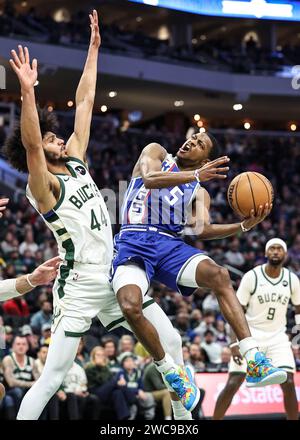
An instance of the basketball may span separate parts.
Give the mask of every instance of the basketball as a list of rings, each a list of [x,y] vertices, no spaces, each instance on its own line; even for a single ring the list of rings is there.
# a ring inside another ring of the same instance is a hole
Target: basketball
[[[0,383],[0,404],[3,399],[5,395],[5,390],[4,386]]]
[[[249,217],[252,209],[254,209],[255,216],[257,213],[260,205],[264,207],[267,202],[269,205],[273,202],[274,194],[273,188],[271,182],[262,174],[255,172],[244,172],[235,177],[231,182],[229,186],[227,196],[230,207],[241,217],[245,218]]]

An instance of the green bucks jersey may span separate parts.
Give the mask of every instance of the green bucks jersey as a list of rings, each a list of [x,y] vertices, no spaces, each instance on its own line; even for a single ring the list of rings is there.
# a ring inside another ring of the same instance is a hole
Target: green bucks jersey
[[[85,164],[77,158],[70,157],[66,165],[71,175],[67,174],[57,174],[61,187],[59,200],[53,209],[45,214],[40,214],[55,236],[58,245],[60,257],[71,265],[75,262],[90,264],[110,265],[112,260],[113,252],[113,244],[111,224],[107,208],[103,198],[100,192],[92,178]],[[30,202],[38,212],[37,203],[27,185],[26,194]]]

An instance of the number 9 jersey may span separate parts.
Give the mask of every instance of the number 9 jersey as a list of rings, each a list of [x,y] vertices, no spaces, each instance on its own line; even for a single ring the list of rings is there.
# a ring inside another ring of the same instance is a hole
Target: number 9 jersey
[[[298,277],[286,268],[282,268],[280,276],[276,279],[268,277],[265,271],[265,265],[260,265],[246,273],[243,278],[237,292],[237,296],[241,304],[245,307],[247,307],[246,316],[253,337],[259,340],[272,338],[278,334],[286,332],[287,314],[287,310],[290,299],[293,305],[300,305],[300,286]]]

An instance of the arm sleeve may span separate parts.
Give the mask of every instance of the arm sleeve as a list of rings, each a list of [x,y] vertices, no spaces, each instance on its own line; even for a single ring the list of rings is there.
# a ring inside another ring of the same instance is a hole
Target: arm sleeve
[[[255,271],[251,270],[244,275],[242,279],[239,287],[237,291],[237,297],[241,305],[246,307],[249,303],[251,295],[255,290],[256,286],[256,276]]]
[[[21,296],[20,295],[20,294],[16,289],[16,279],[9,279],[5,280],[1,280],[0,283],[0,302],[2,301],[6,301],[15,297]]]
[[[299,279],[297,275],[293,273],[290,273],[291,277],[291,301],[294,306],[300,305],[300,284]]]

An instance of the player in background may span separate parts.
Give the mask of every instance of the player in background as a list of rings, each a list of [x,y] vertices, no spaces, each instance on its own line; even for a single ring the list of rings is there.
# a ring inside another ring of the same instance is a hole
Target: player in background
[[[10,63],[20,82],[22,95],[21,125],[15,129],[12,135],[6,142],[6,156],[13,166],[23,172],[30,172],[26,194],[29,200],[53,233],[58,244],[59,254],[63,261],[53,288],[54,308],[54,319],[48,357],[42,375],[26,395],[20,407],[18,419],[37,419],[48,401],[60,386],[75,357],[81,335],[89,329],[93,317],[97,316],[108,330],[121,325],[130,328],[123,316],[109,282],[109,274],[113,253],[112,229],[108,212],[102,196],[89,172],[86,161],[86,151],[88,144],[96,84],[98,52],[101,40],[98,25],[97,14],[95,10],[91,16],[91,40],[85,67],[76,92],[76,108],[74,130],[66,145],[55,133],[54,115],[36,109],[34,87],[37,77],[37,62],[34,58],[31,66],[28,49],[19,46],[18,54],[13,50]],[[181,410],[180,417],[190,418],[190,412],[196,406],[200,396],[198,389],[184,370],[182,355],[181,339],[162,310],[147,294],[144,298],[144,312],[149,316],[163,354],[163,359],[159,357],[161,371],[167,382],[173,398],[177,400]]]
[[[242,279],[237,294],[238,299],[245,311],[247,320],[252,334],[258,342],[260,350],[266,353],[266,356],[271,357],[274,365],[283,369],[287,372],[288,378],[286,382],[281,385],[284,397],[284,405],[288,420],[298,420],[298,405],[293,376],[295,371],[295,362],[289,339],[286,333],[286,318],[288,306],[290,299],[295,309],[295,324],[300,325],[300,285],[298,276],[283,266],[287,255],[287,247],[285,242],[277,237],[268,241],[265,248],[267,263],[256,267],[245,274]],[[232,357],[229,368],[229,377],[226,385],[220,394],[216,403],[213,419],[218,420],[223,418],[232,401],[234,396],[242,384],[246,374],[246,364],[243,360],[238,349],[238,344],[236,340],[231,343]]]
[[[211,224],[209,215],[210,199],[207,191],[199,186],[202,179],[198,172],[207,169],[207,174],[217,173],[220,179],[225,178],[229,159],[225,157],[216,159],[219,155],[219,148],[215,139],[209,133],[197,133],[186,141],[174,158],[159,144],[153,143],[144,148],[133,170],[132,178],[125,196],[122,209],[122,226],[120,232],[115,238],[115,254],[113,262],[112,284],[124,316],[141,342],[151,354],[158,348],[157,336],[149,331],[149,323],[143,313],[143,297],[148,290],[150,282],[153,278],[184,295],[190,295],[199,287],[210,288],[216,293],[222,313],[237,335],[241,352],[247,361],[247,386],[260,386],[284,382],[287,376],[285,371],[273,367],[269,360],[258,349],[258,344],[251,335],[243,310],[233,289],[228,270],[218,265],[201,251],[183,242],[181,235],[188,220],[190,206],[193,206],[192,222],[203,225],[199,236],[203,239],[213,239],[222,238],[250,230],[268,215],[272,206],[260,206],[256,216],[252,212],[251,217],[240,223],[223,225]],[[216,168],[224,164],[224,168]]]

